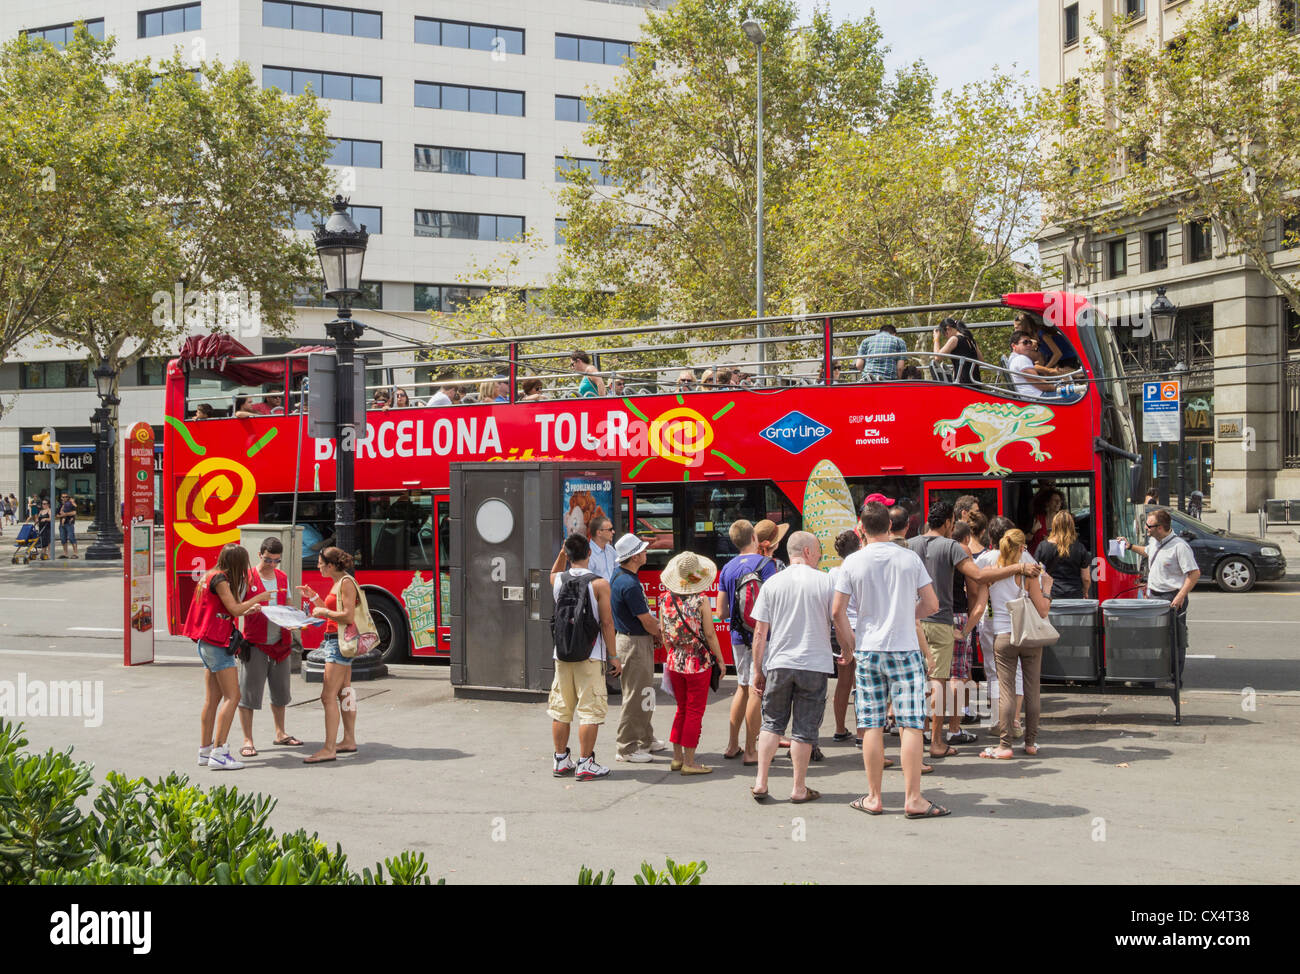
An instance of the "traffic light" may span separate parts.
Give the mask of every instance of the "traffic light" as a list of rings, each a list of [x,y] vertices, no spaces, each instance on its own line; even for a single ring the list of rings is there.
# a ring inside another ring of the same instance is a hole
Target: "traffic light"
[[[60,463],[60,444],[52,440],[49,433],[43,432],[32,436],[32,440],[35,445],[34,449],[36,462],[56,466]]]

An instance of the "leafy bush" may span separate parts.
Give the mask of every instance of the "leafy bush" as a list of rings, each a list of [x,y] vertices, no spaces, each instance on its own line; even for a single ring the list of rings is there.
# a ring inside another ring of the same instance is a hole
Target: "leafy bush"
[[[90,765],[72,760],[72,750],[28,755],[21,727],[0,719],[0,881],[9,884],[108,885],[429,885],[428,866],[422,853],[405,852],[358,874],[350,870],[341,846],[330,847],[315,834],[301,829],[279,836],[268,823],[275,799],[222,786],[205,790],[190,783],[187,776],[172,773],[156,781],[109,772],[88,816],[79,810],[77,800],[89,794],[93,782]]]
[[[666,869],[657,871],[646,861],[642,861],[640,873],[634,875],[634,880],[637,885],[701,885],[701,877],[707,870],[707,862],[692,862],[679,865],[671,859],[666,859]],[[584,866],[579,870],[578,885],[612,885],[614,880],[614,870],[610,869],[607,875],[603,872],[593,874],[590,868]]]

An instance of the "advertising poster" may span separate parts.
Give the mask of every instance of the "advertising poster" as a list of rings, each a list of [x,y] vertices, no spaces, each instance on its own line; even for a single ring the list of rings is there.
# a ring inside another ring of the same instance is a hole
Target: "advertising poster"
[[[125,633],[127,666],[154,662],[153,599],[153,569],[152,520],[148,523],[131,525],[128,534],[126,607],[128,624]]]
[[[613,517],[614,505],[613,482],[608,476],[579,474],[565,477],[563,484],[563,522],[566,536],[576,533],[589,537],[589,528],[593,519],[599,517]]]

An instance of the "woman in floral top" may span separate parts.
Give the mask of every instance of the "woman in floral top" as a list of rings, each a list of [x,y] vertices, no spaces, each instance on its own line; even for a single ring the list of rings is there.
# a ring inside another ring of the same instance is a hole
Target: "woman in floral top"
[[[695,754],[698,746],[714,661],[725,667],[708,603],[703,593],[713,584],[717,571],[713,563],[690,552],[683,552],[672,559],[661,573],[661,583],[667,591],[659,601],[660,622],[663,632],[662,639],[667,655],[665,666],[677,706],[670,739],[675,749],[671,770],[680,770],[683,775],[708,774],[713,769],[696,763]]]

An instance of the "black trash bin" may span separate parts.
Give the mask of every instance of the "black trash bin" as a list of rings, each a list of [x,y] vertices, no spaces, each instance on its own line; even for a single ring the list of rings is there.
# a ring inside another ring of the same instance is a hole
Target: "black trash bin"
[[[1101,663],[1097,635],[1099,601],[1091,599],[1057,599],[1051,601],[1049,620],[1060,634],[1060,639],[1053,645],[1044,647],[1041,674],[1042,679],[1097,680],[1101,672]]]
[[[1172,607],[1170,602],[1157,599],[1111,599],[1102,604],[1106,676],[1108,681],[1156,681],[1173,679],[1173,648]]]

